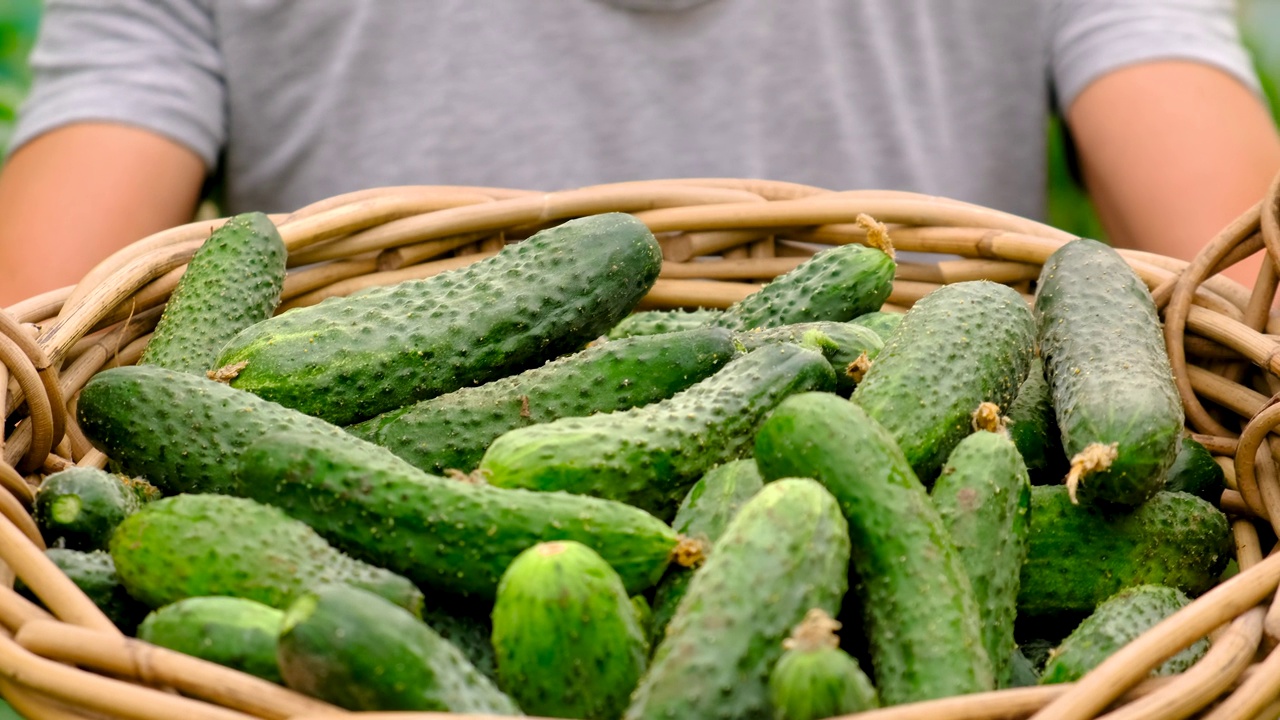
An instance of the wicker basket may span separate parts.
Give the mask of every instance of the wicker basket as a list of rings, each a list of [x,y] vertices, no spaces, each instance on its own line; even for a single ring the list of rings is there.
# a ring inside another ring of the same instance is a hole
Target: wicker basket
[[[836,192],[788,183],[729,179],[687,179],[625,183],[552,193],[469,187],[391,187],[337,196],[276,219],[291,255],[282,308],[301,306],[370,286],[432,275],[470,263],[538,230],[573,217],[608,211],[633,212],[653,229],[664,249],[664,268],[644,307],[724,307],[793,267],[822,246],[865,241],[861,213],[887,224],[897,249],[962,256],[931,263],[900,262],[889,306],[904,309],[941,284],[976,279],[996,280],[1028,294],[1046,256],[1072,236],[1040,223],[955,200],[898,192]],[[347,713],[258,679],[124,637],[48,559],[28,509],[41,476],[73,464],[103,467],[107,458],[90,446],[72,419],[76,393],[99,369],[135,362],[185,264],[219,219],[181,226],[136,242],[93,269],[79,285],[26,300],[0,313],[0,395],[8,420],[0,476],[0,695],[31,718],[316,718]],[[1190,428],[1222,463],[1230,485],[1220,504],[1231,515],[1240,574],[1202,596],[1075,684],[1008,690],[883,709],[858,717],[941,720],[1013,718],[1182,718],[1202,713],[1213,720],[1280,716],[1280,612],[1271,599],[1280,583],[1280,562],[1260,540],[1280,533],[1280,487],[1275,458],[1280,456],[1280,408],[1269,401],[1280,389],[1280,315],[1269,314],[1278,284],[1274,263],[1265,263],[1253,293],[1215,272],[1264,249],[1280,263],[1280,227],[1274,186],[1272,194],[1222,231],[1192,263],[1131,251],[1124,255],[1151,289],[1165,318],[1167,342]],[[1198,638],[1213,633],[1213,647],[1199,663],[1179,676],[1146,681],[1149,670]],[[11,590],[15,574],[35,591],[49,612]],[[367,717],[464,718],[430,713],[373,713]]]

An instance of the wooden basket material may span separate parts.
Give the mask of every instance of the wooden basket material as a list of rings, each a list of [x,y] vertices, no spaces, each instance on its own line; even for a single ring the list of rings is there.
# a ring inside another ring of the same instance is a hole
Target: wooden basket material
[[[443,186],[387,187],[352,193],[274,217],[291,255],[281,310],[370,287],[438,274],[495,253],[506,244],[569,218],[609,211],[633,212],[655,232],[664,251],[664,267],[643,308],[725,307],[827,246],[867,241],[866,216],[886,225],[896,249],[959,256],[935,262],[901,261],[887,309],[902,311],[942,284],[982,278],[1005,283],[1027,295],[1046,257],[1073,236],[1032,220],[949,199],[895,191],[833,191],[788,183],[740,179],[679,179],[622,183],[558,192]],[[1280,248],[1275,185],[1269,196],[1229,225],[1190,263],[1134,250],[1121,252],[1151,290],[1163,314],[1167,345],[1190,429],[1215,455],[1229,479],[1220,505],[1231,515],[1240,573],[1151,630],[1075,684],[1007,690],[883,709],[857,716],[880,720],[1179,718],[1200,714],[1213,720],[1280,716],[1280,603],[1274,602],[1280,579],[1280,560],[1269,546],[1280,532],[1280,407],[1271,401],[1280,388],[1280,314],[1273,314]],[[124,637],[49,559],[29,511],[34,489],[45,474],[74,465],[105,467],[106,457],[91,447],[74,422],[74,399],[85,382],[101,369],[135,362],[186,264],[220,219],[183,225],[140,240],[105,260],[76,285],[28,299],[0,312],[0,401],[7,417],[0,476],[0,695],[32,718],[317,718],[352,714],[372,718],[479,718],[428,713],[347,713],[267,682]],[[1165,659],[1208,633],[1214,640],[1209,654],[1175,678],[1145,679]],[[1269,255],[1252,291],[1216,273],[1263,250]],[[49,610],[34,605],[12,590],[15,576],[27,584]]]

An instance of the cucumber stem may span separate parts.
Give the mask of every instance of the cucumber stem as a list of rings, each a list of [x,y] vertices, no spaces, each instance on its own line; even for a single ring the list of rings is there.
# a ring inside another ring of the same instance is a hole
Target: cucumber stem
[[[974,431],[986,431],[996,433],[1007,433],[1007,418],[1002,416],[998,405],[991,402],[982,402],[970,417]]]
[[[810,652],[826,648],[839,648],[839,639],[836,632],[843,625],[819,608],[812,608],[807,613],[804,619],[793,631],[791,636],[782,642],[785,650],[798,650],[804,652]]]
[[[708,549],[708,544],[705,540],[681,535],[671,555],[671,561],[680,567],[693,568],[701,564],[705,560]]]
[[[896,258],[896,253],[889,236],[887,226],[864,213],[860,213],[856,218],[856,223],[867,232],[867,245],[884,252],[891,258]]]
[[[1071,467],[1066,479],[1069,497],[1072,504],[1078,504],[1076,493],[1077,488],[1086,475],[1109,468],[1118,455],[1118,443],[1114,442],[1109,444],[1093,443],[1088,445],[1071,459]]]
[[[861,383],[871,366],[871,362],[866,353],[863,352],[845,368],[845,374],[856,383]]]

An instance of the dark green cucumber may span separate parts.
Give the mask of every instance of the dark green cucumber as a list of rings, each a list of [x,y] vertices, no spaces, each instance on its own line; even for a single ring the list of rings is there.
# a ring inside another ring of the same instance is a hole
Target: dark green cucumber
[[[672,527],[683,536],[702,543],[704,554],[708,551],[743,505],[764,486],[754,460],[748,458],[728,462],[711,469],[691,488],[676,512]],[[680,600],[684,597],[693,574],[693,569],[672,563],[654,590],[652,632],[655,647],[662,638]]]
[[[644,595],[633,595],[630,599],[636,617],[645,638],[651,638],[653,626],[653,610],[649,602]],[[652,641],[649,641],[649,645],[652,646]]]
[[[1045,379],[1043,362],[1037,355],[1032,360],[1027,376],[1006,412],[1008,431],[1024,460],[1034,484],[1059,484],[1065,476],[1069,465],[1063,452],[1048,385]]]
[[[979,431],[962,440],[952,452],[932,490],[931,497],[958,551],[978,605],[984,646],[992,663],[998,687],[1009,687],[1012,669],[1009,663],[1016,649],[1014,630],[1021,567],[1026,557],[1029,531],[1030,482],[1024,462],[1012,440],[1005,434]]]
[[[146,616],[150,608],[130,595],[121,581],[110,555],[103,550],[85,551],[50,547],[45,554],[107,617],[120,630],[127,635],[134,635],[139,624]],[[18,579],[15,583],[15,590],[37,604],[43,604],[26,585]]]
[[[700,308],[690,310],[678,309],[641,311],[629,315],[608,331],[606,338],[613,340],[631,337],[663,334],[709,325],[723,312],[718,309]]]
[[[739,331],[815,321],[831,321],[842,322],[881,308],[891,291],[896,264],[890,254],[880,249],[853,244],[823,250],[790,271],[776,278],[757,291],[730,306],[712,322],[716,325]]]
[[[1115,249],[1094,240],[1078,239],[1060,246],[1044,263],[1037,288],[1035,304],[1040,346],[1064,450],[1073,466],[1066,482],[1081,502],[1135,506],[1158,491],[1176,455],[1184,423],[1183,407],[1174,380],[1156,307],[1146,286]]]
[[[855,659],[839,648],[839,640],[835,633],[841,624],[817,609],[811,611],[784,644],[785,651],[770,674],[769,688],[774,720],[818,720],[870,710],[879,706],[876,690]]]
[[[252,212],[234,216],[212,233],[196,252],[174,289],[152,336],[138,362],[201,375],[216,368],[219,350],[238,332],[272,316],[279,302],[285,277],[287,252],[277,228],[264,213]]]
[[[449,468],[468,473],[476,468],[490,442],[512,429],[550,422],[563,417],[576,417],[631,408],[665,399],[716,372],[736,354],[729,330],[707,327],[654,336],[643,336],[602,343],[535,369],[475,387],[464,388],[387,413],[347,428],[350,433],[387,448],[425,471],[439,475]]]
[[[1170,585],[1194,597],[1213,586],[1231,554],[1232,540],[1227,517],[1212,504],[1186,493],[1161,491],[1134,510],[1109,512],[1072,504],[1065,486],[1033,486],[1028,556],[1021,575],[1017,612],[1026,616],[1092,612],[1098,604],[1127,587],[1145,584]]]
[[[1223,469],[1203,445],[1190,437],[1184,437],[1180,443],[1178,453],[1166,476],[1163,489],[1168,491],[1187,492],[1215,504],[1219,503],[1223,491],[1227,488]]]
[[[747,502],[715,543],[708,558],[693,579],[632,698],[624,719],[636,720],[768,718],[768,674],[783,652],[782,642],[810,609],[817,608],[834,615],[848,584],[849,547],[848,527],[833,496],[811,479],[790,479],[770,483]]]
[[[469,661],[483,674],[496,683],[497,679],[496,657],[491,640],[492,625],[488,606],[479,608],[455,606],[440,606],[432,604],[423,608],[422,620],[442,637],[458,648]],[[433,602],[438,598],[432,597]]]
[[[566,491],[626,502],[668,519],[685,493],[710,467],[748,454],[754,431],[762,418],[782,399],[797,392],[834,388],[834,372],[820,353],[789,344],[766,346],[733,360],[719,372],[667,400],[634,409],[582,418],[569,418],[509,432],[491,443],[478,468],[495,487]]]
[[[598,553],[577,542],[563,541],[536,544],[516,557],[501,579],[493,611],[493,643],[497,657],[500,683],[522,709],[534,715],[595,720],[616,720],[626,708],[630,695],[646,667],[649,648],[633,606],[618,575]]]
[[[630,593],[645,590],[657,582],[679,540],[674,530],[648,513],[619,503],[570,494],[510,490],[428,475],[386,450],[369,444],[335,443],[327,438],[304,432],[271,434],[258,441],[239,460],[251,497],[277,506],[313,527],[334,545],[357,557],[404,574],[421,585],[459,594],[493,598],[502,572],[519,553],[540,541],[576,540],[599,552],[621,576]]]
[[[516,705],[468,661],[461,651],[404,609],[362,589],[340,584],[316,585],[298,597],[286,610],[277,649],[282,675],[290,688],[352,711],[412,710],[505,715],[520,715]]]
[[[1015,649],[1008,663],[1010,668],[1010,675],[1007,688],[1031,687],[1039,684],[1039,673],[1034,664],[1023,652],[1020,647]]]
[[[1125,589],[1100,604],[1051,654],[1040,678],[1040,684],[1074,682],[1140,635],[1191,602],[1186,595],[1175,588],[1158,585],[1142,585]],[[1183,672],[1205,655],[1209,645],[1207,638],[1202,638],[1169,659],[1152,671],[1151,676],[1171,675]]]
[[[850,323],[834,322],[810,322],[741,332],[735,336],[741,346],[748,351],[770,344],[788,342],[816,349],[825,356],[835,372],[837,393],[846,396],[851,393],[864,373],[883,347],[883,341],[872,331],[867,328]]]
[[[903,313],[876,310],[853,318],[849,322],[873,330],[886,343],[905,317]]]
[[[120,577],[130,594],[155,609],[192,596],[221,595],[246,598],[282,609],[307,586],[319,582],[347,582],[370,590],[420,615],[424,596],[410,581],[390,571],[355,560],[333,548],[303,522],[291,518],[282,511],[244,498],[215,495],[183,495],[157,500],[125,519],[117,528],[110,541],[110,552]]]
[[[221,352],[218,366],[246,363],[231,384],[281,404],[344,426],[424,399],[528,369],[560,355],[578,350],[621,320],[652,287],[663,261],[656,239],[643,223],[623,213],[608,213],[572,220],[506,247],[495,256],[431,278],[406,281],[282,313],[239,333]]]
[[[283,611],[249,599],[226,596],[203,596],[184,599],[151,612],[138,627],[137,637],[147,642],[238,670],[277,683],[283,683],[276,656],[276,644],[284,615]]]
[[[991,402],[1003,409],[1008,408],[1028,372],[1035,345],[1035,327],[1031,312],[1022,297],[1012,288],[989,281],[971,281],[942,286],[919,301],[910,310],[851,397],[855,402],[884,427],[901,447],[920,481],[930,486],[951,451],[972,429],[972,414],[982,402]]]
[[[983,645],[979,609],[959,555],[938,512],[891,435],[858,405],[829,394],[807,393],[784,400],[757,431],[755,458],[765,480],[786,477],[812,477],[834,494],[847,518],[853,549],[852,571],[857,578],[854,588],[863,609],[874,674],[882,702],[891,705],[994,689],[992,664]]]
[[[143,503],[160,497],[158,491],[146,481],[129,478],[92,467],[73,467],[47,475],[34,495],[33,516],[47,546],[86,550],[106,549],[108,539],[116,526],[126,517],[139,509]]]

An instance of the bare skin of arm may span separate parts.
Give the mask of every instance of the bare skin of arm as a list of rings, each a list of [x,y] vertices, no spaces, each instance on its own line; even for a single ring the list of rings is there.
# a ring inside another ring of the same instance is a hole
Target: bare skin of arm
[[[1065,114],[1079,152],[1085,183],[1113,245],[1190,260],[1228,223],[1263,198],[1280,168],[1280,138],[1264,103],[1251,90],[1227,73],[1197,62],[1155,61],[1126,67],[1105,75],[1084,89]],[[1225,272],[1227,276],[1249,287],[1254,286],[1263,256],[1259,254]]]
[[[0,268],[4,268],[4,282],[0,284],[0,306],[7,306],[38,294],[76,283],[89,269],[121,247],[150,234],[191,220],[206,170],[201,158],[188,148],[157,134],[125,125],[104,123],[78,123],[50,131],[16,150],[0,171]]]

